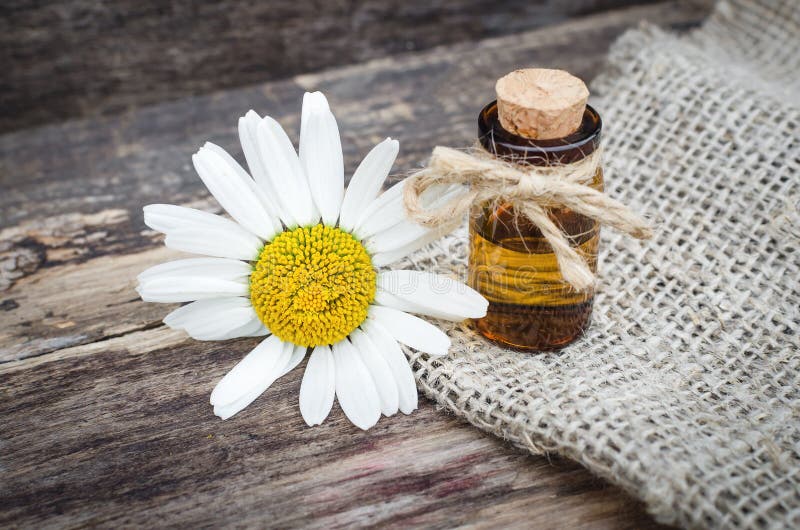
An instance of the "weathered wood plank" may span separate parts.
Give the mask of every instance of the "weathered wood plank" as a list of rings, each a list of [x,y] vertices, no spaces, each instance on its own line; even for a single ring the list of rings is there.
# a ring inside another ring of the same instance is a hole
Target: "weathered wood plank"
[[[0,495],[0,526],[57,527],[81,525],[123,525],[150,526],[168,521],[173,526],[212,526],[233,521],[243,525],[293,526],[311,523],[319,527],[385,524],[449,527],[460,524],[537,524],[579,528],[641,527],[646,521],[639,506],[574,464],[559,460],[533,459],[438,411],[427,401],[412,415],[391,418],[364,434],[348,423],[337,407],[322,427],[306,429],[296,407],[301,369],[280,380],[234,421],[222,422],[212,416],[207,401],[212,386],[254,341],[202,344],[184,340],[171,331],[152,331],[164,342],[116,339],[77,349],[74,355],[28,369],[3,369],[0,414],[4,419]]]
[[[401,154],[395,168],[412,168],[423,162],[433,145],[467,145],[474,141],[477,110],[491,97],[495,78],[523,64],[557,64],[590,79],[602,64],[604,49],[615,36],[644,16],[664,23],[683,24],[699,19],[702,9],[676,9],[675,3],[608,14],[522,35],[484,41],[477,47],[467,44],[356,66],[230,92],[161,105],[115,119],[101,118],[0,136],[0,227],[0,281],[0,311],[6,324],[0,332],[0,362],[37,355],[121,333],[120,322],[137,321],[129,331],[158,322],[159,309],[137,303],[131,290],[134,264],[109,276],[119,255],[158,245],[159,239],[141,223],[141,206],[153,202],[192,204],[208,209],[212,204],[190,164],[190,153],[209,138],[242,158],[236,137],[236,118],[251,107],[276,116],[291,131],[296,131],[302,89],[324,88],[337,112],[349,169],[377,142],[387,135],[401,139]],[[76,266],[106,256],[113,259],[94,263],[80,272],[62,266]],[[93,288],[81,279],[98,278],[93,297],[85,296]],[[10,287],[29,275],[32,281]],[[80,309],[90,299],[92,307]]]
[[[402,137],[403,144],[398,167],[419,163],[434,142],[472,142],[475,134],[475,117],[482,104],[492,97],[494,79],[511,68],[533,64],[565,67],[590,80],[603,64],[606,49],[614,38],[641,19],[679,27],[698,22],[707,9],[676,1],[649,7],[628,9],[595,16],[538,31],[483,41],[477,49],[470,43],[380,60],[361,65],[205,96],[191,97],[116,117],[104,117],[38,128],[0,136],[0,227],[47,215],[80,211],[86,213],[114,207],[127,207],[132,211],[147,201],[191,197],[202,188],[191,167],[189,155],[209,138],[237,154],[236,118],[250,108],[272,115],[291,131],[296,132],[302,88],[323,88],[331,97],[343,134],[348,166],[352,168],[373,142],[390,134]]]
[[[107,4],[91,0],[44,2],[32,0],[8,0],[0,8],[0,88],[0,132],[76,117],[114,113],[140,105],[254,83],[277,80],[296,74],[449,43],[472,40],[533,29],[574,16],[654,0],[571,0],[556,2],[513,0],[486,2],[479,0],[430,0],[411,2],[399,0],[337,0],[321,2],[278,0],[267,2],[203,2],[151,0],[120,0]]]
[[[510,68],[530,64],[558,64],[589,78],[597,71],[607,43],[641,17],[682,25],[698,20],[703,10],[678,10],[672,4],[608,14],[514,37],[458,46],[158,106],[116,118],[100,118],[0,136],[0,272],[0,363],[0,413],[0,526],[148,525],[211,526],[233,521],[246,525],[329,526],[418,524],[439,527],[462,524],[596,528],[639,528],[653,524],[639,504],[572,463],[530,457],[438,411],[427,401],[412,415],[383,420],[369,433],[358,432],[336,407],[323,427],[305,428],[296,405],[302,368],[286,376],[233,421],[216,420],[207,401],[212,386],[255,342],[200,343],[164,328],[159,322],[168,307],[139,302],[133,289],[133,274],[170,254],[141,223],[141,204],[164,201],[212,206],[189,165],[189,153],[208,138],[236,153],[235,118],[251,106],[274,115],[291,129],[296,128],[302,88],[322,88],[329,94],[342,128],[348,168],[384,135],[401,138],[403,153],[397,167],[410,168],[422,161],[435,143],[461,145],[473,141],[475,112],[491,94],[492,80]]]

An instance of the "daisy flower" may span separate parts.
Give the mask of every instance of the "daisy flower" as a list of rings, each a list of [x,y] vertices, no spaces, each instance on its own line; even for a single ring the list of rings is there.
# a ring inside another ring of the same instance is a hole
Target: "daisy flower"
[[[250,111],[239,120],[239,136],[250,174],[221,147],[207,142],[192,158],[196,172],[230,218],[181,206],[154,203],[143,208],[146,226],[165,234],[168,248],[204,256],[159,264],[139,274],[137,291],[145,302],[189,303],[169,313],[163,321],[171,328],[184,330],[196,340],[219,340],[258,336],[266,337],[215,386],[210,399],[215,414],[224,420],[244,409],[280,377],[293,369],[310,353],[299,392],[300,413],[309,426],[320,424],[330,413],[335,396],[348,419],[361,429],[369,429],[384,415],[412,412],[417,406],[417,391],[412,371],[399,343],[432,355],[446,355],[451,341],[439,328],[410,313],[457,321],[484,316],[488,303],[479,293],[451,278],[415,270],[381,270],[442,235],[406,219],[402,200],[403,181],[379,194],[398,153],[399,142],[388,138],[373,148],[358,166],[345,191],[343,158],[338,127],[325,96],[318,92],[304,94],[298,155],[283,128],[273,119]],[[444,187],[423,198],[432,206],[449,199],[456,190]]]

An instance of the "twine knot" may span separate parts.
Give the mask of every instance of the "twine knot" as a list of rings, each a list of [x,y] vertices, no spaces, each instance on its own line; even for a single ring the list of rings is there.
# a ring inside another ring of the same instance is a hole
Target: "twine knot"
[[[589,186],[600,165],[602,153],[599,149],[577,163],[542,166],[524,166],[497,159],[482,149],[469,153],[450,148],[436,146],[427,167],[410,176],[404,187],[404,202],[409,217],[424,226],[439,227],[461,218],[475,202],[509,202],[516,213],[529,219],[541,232],[553,249],[564,280],[581,292],[594,285],[595,277],[585,260],[570,243],[563,231],[554,223],[548,212],[549,208],[559,207],[566,208],[639,239],[651,238],[652,230],[648,221],[617,201]],[[434,185],[467,186],[462,193],[448,194],[451,198],[430,208],[425,206],[422,195]]]

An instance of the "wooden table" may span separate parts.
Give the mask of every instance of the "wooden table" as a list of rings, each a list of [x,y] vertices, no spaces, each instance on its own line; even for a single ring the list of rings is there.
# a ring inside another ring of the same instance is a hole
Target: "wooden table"
[[[191,168],[190,156],[205,140],[213,140],[240,157],[235,120],[251,107],[275,117],[296,136],[302,91],[319,88],[326,92],[339,119],[347,166],[350,170],[374,143],[389,135],[402,141],[398,172],[420,165],[435,144],[466,146],[474,140],[477,110],[492,97],[493,80],[517,66],[557,65],[590,80],[600,69],[605,51],[614,38],[643,18],[680,28],[698,23],[706,8],[669,4],[615,11],[519,35],[447,47],[149,107],[117,117],[88,119],[0,136],[0,419],[0,525],[21,527],[106,526],[217,526],[224,523],[244,526],[463,525],[565,528],[640,528],[655,525],[638,502],[577,465],[557,458],[533,457],[454,418],[424,399],[415,414],[384,419],[366,434],[351,425],[336,406],[322,427],[306,428],[297,406],[301,367],[279,381],[245,411],[224,423],[213,416],[207,397],[216,382],[256,343],[255,339],[201,344],[161,324],[168,306],[141,303],[133,289],[135,274],[174,255],[142,223],[141,206],[155,201],[216,208]]]

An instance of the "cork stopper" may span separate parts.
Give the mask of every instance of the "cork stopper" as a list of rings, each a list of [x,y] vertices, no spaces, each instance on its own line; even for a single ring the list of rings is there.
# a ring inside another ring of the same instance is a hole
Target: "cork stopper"
[[[552,139],[565,137],[577,130],[581,124],[589,94],[587,87],[582,80],[562,70],[532,68],[516,70],[499,79],[495,85],[499,119],[503,128],[512,133],[532,139]]]

